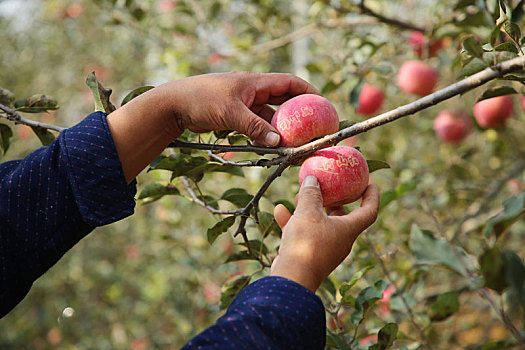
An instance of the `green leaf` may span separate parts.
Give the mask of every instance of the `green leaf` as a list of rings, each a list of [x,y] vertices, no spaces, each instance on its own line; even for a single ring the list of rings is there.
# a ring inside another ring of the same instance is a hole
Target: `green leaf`
[[[25,99],[16,101],[14,104],[15,110],[19,112],[32,113],[41,113],[46,112],[49,110],[55,110],[59,108],[58,102],[52,98],[45,95],[37,94]]]
[[[484,60],[478,58],[474,58],[461,69],[458,75],[458,79],[461,79],[470,76],[483,70],[489,66]]]
[[[432,321],[440,321],[444,320],[452,315],[458,311],[460,305],[459,300],[459,296],[457,291],[449,291],[438,296],[436,301],[430,306],[430,316]]]
[[[349,102],[356,111],[359,107],[359,98],[364,84],[364,80],[363,79],[359,79],[359,80],[355,85],[350,92],[349,97]]]
[[[521,311],[525,312],[525,267],[521,258],[513,252],[506,250],[502,250],[502,257],[504,262],[504,266],[505,282],[509,285],[510,289],[516,297],[523,310]]]
[[[49,145],[55,140],[55,136],[50,132],[47,129],[33,126],[31,126],[31,128],[40,141],[44,146],[48,146]]]
[[[9,148],[10,144],[10,139],[13,135],[13,133],[11,129],[8,125],[0,123],[0,147],[5,155],[5,153],[6,153]]]
[[[383,292],[387,286],[386,282],[383,280],[379,280],[372,286],[367,287],[360,291],[355,301],[355,307],[356,311],[351,315],[351,321],[354,326],[357,326],[363,319],[366,315],[366,313],[375,303],[375,302],[383,297]]]
[[[254,256],[250,255],[248,251],[241,251],[233,253],[232,254],[228,256],[228,257],[225,261],[225,263],[238,261],[245,260],[256,260],[256,258]]]
[[[510,21],[507,21],[503,26],[504,31],[505,31],[510,38],[516,42],[519,43],[521,38],[521,30],[518,24],[515,23]]]
[[[222,289],[220,300],[220,308],[221,310],[225,309],[229,306],[236,295],[245,287],[250,283],[251,277],[247,275],[238,276],[227,282],[225,284]]]
[[[326,346],[331,346],[336,348],[340,350],[351,350],[350,346],[342,339],[336,334],[329,330],[327,330],[327,339]]]
[[[410,234],[409,241],[409,246],[413,254],[420,264],[429,265],[434,265],[438,264],[443,265],[464,276],[469,276],[464,266],[467,262],[465,258],[467,255],[464,250],[454,245],[455,253],[449,243],[443,239],[436,239],[430,231],[422,230],[415,224],[413,224]]]
[[[492,29],[490,37],[490,41],[489,43],[493,46],[494,46],[499,38],[499,36],[501,32],[501,27],[502,27],[504,23],[502,22],[501,22],[498,24]]]
[[[121,103],[121,106],[125,105],[127,103],[136,97],[154,88],[154,86],[143,86],[138,88],[137,88],[128,93],[124,98]]]
[[[476,103],[483,100],[491,98],[505,95],[516,94],[517,92],[515,89],[509,86],[503,86],[501,87],[493,88],[485,90],[481,96],[477,99]]]
[[[524,8],[525,0],[521,0],[514,8],[511,13],[511,20],[515,23],[519,23],[522,18],[524,14]]]
[[[282,232],[273,215],[269,213],[265,212],[259,212],[258,214],[259,224],[258,226],[262,236],[265,237],[270,234],[280,237]]]
[[[504,43],[497,45],[494,49],[497,51],[508,51],[512,52],[516,54],[518,53],[518,49],[513,43],[509,42],[504,42]]]
[[[359,271],[353,275],[352,279],[348,282],[346,282],[342,283],[339,289],[339,293],[343,298],[347,292],[361,279],[362,279],[367,272],[374,268],[374,265],[369,265]]]
[[[233,130],[214,130],[213,133],[217,139],[223,139],[227,137],[228,135],[229,134],[233,132]]]
[[[0,104],[1,104],[8,107],[12,107],[15,100],[16,99],[14,93],[13,93],[10,91],[1,87],[0,88]]]
[[[380,201],[380,211],[390,203],[395,200],[399,198],[406,193],[414,190],[417,186],[417,181],[408,181],[410,182],[403,183],[397,186],[397,188],[393,190],[386,191],[381,194]]]
[[[229,216],[218,222],[212,227],[207,230],[207,237],[209,244],[213,244],[216,239],[223,233],[227,231],[235,222],[236,217],[234,216]]]
[[[463,27],[466,26],[479,27],[487,25],[487,18],[484,12],[485,11],[480,10],[480,11],[473,13],[466,13],[466,16],[462,20],[457,22],[456,25]]]
[[[110,96],[113,90],[104,88],[98,81],[96,77],[95,72],[91,72],[86,79],[86,83],[91,90],[95,101],[95,111],[99,111],[107,113],[111,113],[115,110],[115,106],[110,102]]]
[[[468,36],[463,42],[463,46],[464,48],[471,56],[476,57],[482,59],[483,57],[483,52],[484,52],[479,42],[472,36]]]
[[[476,4],[476,0],[458,0],[455,6],[454,5],[454,10],[458,10],[463,9],[466,7],[475,5]]]
[[[241,188],[232,188],[224,192],[220,199],[228,201],[240,208],[244,207],[250,202],[253,197],[253,195],[251,195]]]
[[[480,271],[483,277],[484,281],[484,286],[494,290],[499,293],[502,293],[503,291],[508,285],[505,280],[504,269],[504,263],[501,252],[499,248],[495,246],[484,251],[479,258]]]
[[[369,168],[369,173],[372,173],[378,170],[383,169],[391,168],[389,164],[387,162],[379,160],[367,160],[368,170]]]
[[[138,197],[138,199],[148,199],[148,202],[152,202],[161,198],[166,195],[179,195],[180,193],[178,189],[174,185],[170,184],[152,183],[146,186],[141,192]]]
[[[524,214],[525,210],[525,191],[515,196],[511,197],[504,202],[504,210],[500,213],[490,218],[487,222],[485,229],[485,235],[488,236],[494,234],[496,238],[499,238],[511,225],[515,223],[520,216]]]
[[[252,252],[256,252],[262,254],[266,254],[268,253],[268,249],[264,243],[259,240],[248,240],[250,247],[252,250]],[[244,242],[240,243],[238,243],[242,246],[247,247],[247,244]]]
[[[355,121],[347,120],[341,120],[339,123],[339,130],[342,130],[347,128],[357,123]]]
[[[232,134],[227,136],[230,145],[235,145],[241,143],[245,143],[250,140],[248,136],[241,134]]]
[[[382,327],[378,333],[378,338],[377,343],[373,345],[368,348],[370,350],[386,350],[390,348],[393,344],[393,342],[397,339],[398,325],[395,323],[388,323]]]

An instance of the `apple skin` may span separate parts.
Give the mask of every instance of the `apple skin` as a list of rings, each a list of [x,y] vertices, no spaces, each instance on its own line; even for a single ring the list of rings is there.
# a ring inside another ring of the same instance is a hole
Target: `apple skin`
[[[422,32],[416,31],[412,31],[410,35],[409,42],[413,49],[415,53],[420,59],[426,56],[426,50],[428,50],[428,57],[432,57],[436,56],[437,52],[442,49],[443,45],[443,40],[435,40],[426,38]]]
[[[369,171],[367,163],[362,154],[356,149],[352,147],[342,146],[334,146],[317,151],[304,161],[299,170],[299,184],[302,184],[305,177],[312,175],[318,179],[320,186],[324,207],[333,207],[353,202],[359,199],[369,184]]]
[[[472,122],[470,117],[466,114],[459,111],[449,110],[444,110],[439,113],[434,120],[433,128],[438,138],[443,141],[449,143],[459,143],[468,135],[472,128]]]
[[[404,63],[401,67],[398,73],[398,84],[402,91],[419,96],[425,96],[433,92],[438,80],[438,74],[434,68],[421,61],[412,60]]]
[[[276,111],[271,121],[271,125],[275,127],[281,137],[280,145],[284,147],[296,147],[307,143],[313,139],[337,132],[339,129],[339,120],[337,112],[335,108],[326,98],[312,94],[302,94],[291,99],[283,103]]]
[[[380,109],[384,100],[385,96],[381,88],[365,83],[362,88],[361,93],[359,97],[359,104],[356,113],[367,116],[374,114]]]
[[[513,112],[513,102],[511,97],[507,95],[503,96],[499,96],[483,100],[475,104],[474,109],[474,117],[479,125],[484,128],[501,128],[511,116]]]

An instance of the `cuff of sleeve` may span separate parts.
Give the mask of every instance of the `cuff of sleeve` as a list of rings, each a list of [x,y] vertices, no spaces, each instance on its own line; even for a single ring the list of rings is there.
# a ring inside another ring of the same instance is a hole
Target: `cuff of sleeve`
[[[100,226],[114,222],[133,214],[135,205],[136,181],[127,184],[119,157],[106,121],[106,114],[102,112],[96,112],[91,114],[78,124],[61,132],[59,139],[63,153],[60,160],[66,163],[67,175],[80,213],[84,221],[95,226]]]
[[[229,307],[225,317],[232,313],[236,313],[247,305],[267,306],[273,308],[277,307],[284,311],[283,315],[290,322],[287,322],[288,331],[303,335],[301,342],[304,342],[306,348],[319,349],[324,348],[326,337],[326,327],[325,312],[323,304],[320,298],[307,288],[291,280],[277,276],[269,276],[260,279],[252,283],[243,289],[234,299]]]

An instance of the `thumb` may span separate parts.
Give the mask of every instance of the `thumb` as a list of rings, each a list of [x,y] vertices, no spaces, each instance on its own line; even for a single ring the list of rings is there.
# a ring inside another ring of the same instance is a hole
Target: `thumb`
[[[297,196],[297,206],[296,211],[301,212],[307,212],[312,213],[318,211],[324,214],[322,204],[323,204],[323,200],[318,180],[315,176],[308,176],[303,179],[299,193]]]
[[[280,141],[280,136],[276,130],[268,122],[251,111],[243,103],[240,109],[240,113],[234,113],[231,121],[230,119],[231,128],[246,135],[256,143],[265,146],[277,147]]]

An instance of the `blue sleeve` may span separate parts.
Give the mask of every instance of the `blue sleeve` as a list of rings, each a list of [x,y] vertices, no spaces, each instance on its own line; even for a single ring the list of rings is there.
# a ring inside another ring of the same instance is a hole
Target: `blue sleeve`
[[[247,286],[237,295],[224,315],[213,325],[186,344],[183,350],[200,349],[324,349],[326,338],[325,328],[326,328],[324,307],[321,301],[314,293],[302,286],[285,278],[272,276],[263,278]]]
[[[0,163],[0,317],[6,315],[26,295],[34,281],[51,267],[73,246],[96,227],[116,221],[132,214],[135,206],[134,196],[136,192],[135,182],[127,185],[118,155],[106,122],[105,113],[98,112],[90,115],[77,125],[63,131],[50,146],[37,149],[22,160]]]

